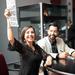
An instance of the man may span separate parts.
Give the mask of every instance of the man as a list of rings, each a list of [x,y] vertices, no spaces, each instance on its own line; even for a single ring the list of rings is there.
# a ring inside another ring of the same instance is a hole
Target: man
[[[47,53],[51,54],[51,55],[54,59],[59,58],[67,58],[68,55],[73,56],[75,59],[75,50],[71,48],[69,48],[67,44],[66,45],[62,38],[59,37],[59,28],[57,24],[55,23],[51,23],[49,26],[47,33],[48,33],[48,36],[43,38],[44,39],[41,39],[38,41],[37,42],[40,47],[44,49]]]

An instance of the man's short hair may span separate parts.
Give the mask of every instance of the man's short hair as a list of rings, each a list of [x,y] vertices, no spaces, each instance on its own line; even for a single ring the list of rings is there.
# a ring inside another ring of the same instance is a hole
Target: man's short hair
[[[50,26],[53,26],[58,28],[58,32],[59,30],[59,26],[57,22],[53,22],[49,24],[48,28],[48,30]]]

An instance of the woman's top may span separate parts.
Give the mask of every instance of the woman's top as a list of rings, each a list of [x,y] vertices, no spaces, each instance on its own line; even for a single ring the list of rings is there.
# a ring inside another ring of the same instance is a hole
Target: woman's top
[[[19,41],[15,39],[15,41],[13,45],[13,47],[9,42],[8,46],[9,50],[14,51],[16,51],[20,53],[22,59],[21,60],[21,68],[20,75],[38,75],[40,65],[42,58],[45,62],[47,56],[49,55],[43,50],[42,51],[42,47],[41,49],[37,44],[34,44],[35,50],[34,52],[28,45],[20,43]]]

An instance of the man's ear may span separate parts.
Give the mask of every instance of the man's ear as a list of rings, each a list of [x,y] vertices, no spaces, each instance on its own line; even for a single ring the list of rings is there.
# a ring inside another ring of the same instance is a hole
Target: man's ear
[[[60,32],[58,32],[57,36],[61,36]]]

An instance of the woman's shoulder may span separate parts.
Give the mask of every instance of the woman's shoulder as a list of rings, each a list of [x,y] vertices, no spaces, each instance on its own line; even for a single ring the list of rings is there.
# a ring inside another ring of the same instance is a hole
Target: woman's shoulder
[[[34,44],[35,48],[40,49],[42,48],[36,43],[35,42],[35,46]]]

